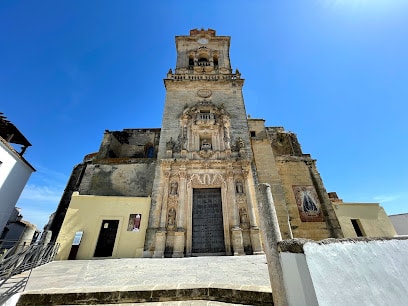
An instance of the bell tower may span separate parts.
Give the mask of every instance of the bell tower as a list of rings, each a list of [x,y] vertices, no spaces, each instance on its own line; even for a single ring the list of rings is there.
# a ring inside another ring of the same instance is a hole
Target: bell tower
[[[255,174],[253,167],[247,118],[242,93],[243,80],[238,70],[232,72],[229,54],[230,36],[217,36],[215,30],[190,30],[190,36],[176,36],[177,61],[174,72],[170,69],[164,81],[166,96],[158,153],[158,159],[152,193],[152,202],[144,250],[144,257],[175,257],[209,255],[242,255],[262,252],[257,219],[255,188]]]

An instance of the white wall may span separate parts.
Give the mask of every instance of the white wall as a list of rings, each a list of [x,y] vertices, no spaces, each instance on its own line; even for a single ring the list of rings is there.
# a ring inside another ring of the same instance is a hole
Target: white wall
[[[408,213],[404,213],[406,214],[390,215],[389,217],[398,235],[408,235]]]
[[[7,222],[9,217],[13,210],[29,177],[34,170],[30,167],[22,160],[19,157],[17,153],[12,151],[0,141],[0,160],[2,163],[0,166],[0,234]]]
[[[408,305],[408,239],[399,239],[385,240],[377,239],[373,240],[346,241],[332,240],[327,243],[307,242],[303,245],[304,254],[287,252],[281,253],[282,264],[285,285],[290,305],[317,305],[321,306],[344,305],[350,306],[357,305]],[[310,300],[313,296],[313,288],[317,300],[317,304]],[[308,298],[311,302],[305,302]]]
[[[287,295],[287,300],[289,305],[299,306],[318,305],[317,299],[306,261],[305,255],[302,253],[297,253],[281,252],[280,257],[283,274],[284,283]]]

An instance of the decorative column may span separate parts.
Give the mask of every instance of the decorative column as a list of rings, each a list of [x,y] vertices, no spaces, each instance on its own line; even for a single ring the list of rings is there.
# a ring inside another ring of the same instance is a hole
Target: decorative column
[[[244,177],[244,182],[247,201],[249,218],[250,224],[250,237],[253,253],[255,255],[264,253],[262,248],[262,244],[259,229],[256,218],[255,213],[253,202],[253,196],[250,189],[248,177],[249,175],[249,171],[247,170],[242,170],[242,173]]]
[[[185,217],[185,207],[186,185],[186,171],[185,167],[181,167],[179,173],[180,180],[179,189],[179,194],[178,192],[179,198],[178,210],[177,223],[177,231],[175,232],[173,249],[173,253],[172,257],[177,258],[184,257],[185,239],[185,226],[186,222]]]
[[[155,249],[153,254],[153,258],[163,258],[164,256],[165,247],[166,237],[166,232],[165,230],[163,231],[160,230],[156,232],[155,239]]]
[[[169,190],[168,189],[169,183],[170,171],[164,171],[164,180],[163,184],[164,184],[162,200],[161,211],[160,223],[159,228],[155,235],[154,251],[153,256],[155,258],[163,258],[165,249],[166,237],[166,229],[165,229],[167,217],[167,206],[168,194]]]
[[[164,176],[164,185],[162,199],[162,204],[160,221],[159,230],[165,230],[166,226],[167,218],[167,206],[169,191],[169,185],[170,171],[165,171]]]
[[[248,181],[249,171],[247,170],[242,170],[242,172],[244,179],[245,191],[247,196],[247,200],[249,219],[251,227],[252,228],[258,228],[253,202],[252,200],[253,198]]]
[[[180,231],[174,232],[174,237],[173,252],[172,257],[175,258],[179,258],[184,257],[184,253],[185,237],[184,233],[185,234],[184,230],[182,231]]]
[[[181,167],[179,173],[179,183],[180,181],[178,194],[179,196],[178,213],[177,222],[177,231],[183,231],[185,227],[185,206],[186,186],[186,169],[185,167]]]
[[[235,195],[235,184],[233,174],[233,169],[229,169],[227,172],[228,196],[229,209],[232,213],[232,221],[231,236],[233,251],[233,256],[240,255],[245,255],[243,244],[242,230],[239,226],[240,223],[238,209],[236,204]]]
[[[240,223],[238,209],[236,204],[235,195],[235,184],[233,174],[233,170],[232,168],[227,170],[227,176],[228,196],[228,201],[230,208],[229,210],[232,212],[232,228],[239,228]]]

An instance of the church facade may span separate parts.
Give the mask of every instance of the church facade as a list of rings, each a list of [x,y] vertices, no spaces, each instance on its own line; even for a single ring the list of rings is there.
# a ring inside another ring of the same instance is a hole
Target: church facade
[[[303,152],[295,134],[278,127],[267,127],[264,120],[247,118],[242,91],[244,80],[238,70],[232,72],[229,53],[230,36],[217,36],[214,30],[193,29],[189,36],[176,36],[177,61],[174,71],[170,68],[165,79],[166,97],[161,129],[127,129],[120,131],[106,131],[99,151],[86,156],[83,162],[75,167],[49,229],[53,231],[54,239],[61,243],[60,259],[74,258],[83,259],[98,257],[176,257],[210,255],[248,255],[263,253],[257,206],[257,184],[266,182],[270,185],[283,239],[296,238],[322,239],[344,237],[334,210],[316,166],[315,160]]]

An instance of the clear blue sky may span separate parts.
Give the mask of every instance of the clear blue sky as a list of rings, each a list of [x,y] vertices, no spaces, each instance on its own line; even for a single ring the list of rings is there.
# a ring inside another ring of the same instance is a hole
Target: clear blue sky
[[[174,35],[187,35],[192,28],[213,28],[220,35],[231,36],[231,61],[234,69],[238,68],[245,79],[244,94],[247,111],[253,118],[265,118],[267,126],[282,126],[297,134],[304,151],[317,159],[317,165],[328,191],[336,191],[345,202],[380,202],[388,214],[408,213],[408,162],[406,158],[408,135],[408,0],[396,0],[186,1],[34,1],[2,0],[0,6],[0,110],[14,123],[33,145],[24,156],[37,170],[31,177],[17,205],[22,208],[24,218],[42,228],[58,204],[73,167],[82,161],[84,155],[98,150],[105,129],[116,130],[135,128],[160,127],[165,94],[162,80],[170,68],[174,69],[176,56]]]

